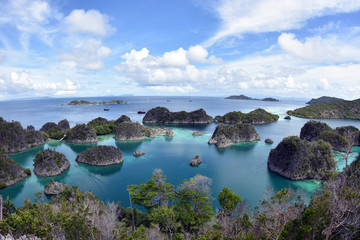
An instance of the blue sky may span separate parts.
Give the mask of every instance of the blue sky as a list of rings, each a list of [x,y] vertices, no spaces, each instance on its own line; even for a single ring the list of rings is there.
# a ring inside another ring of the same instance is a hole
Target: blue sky
[[[226,96],[235,94],[254,96],[303,97],[308,98],[326,95],[352,99],[360,98],[360,0],[201,0],[134,0],[130,1],[88,0],[0,0],[0,100],[29,97],[50,96],[54,97],[97,96],[131,94],[143,96],[164,95]]]

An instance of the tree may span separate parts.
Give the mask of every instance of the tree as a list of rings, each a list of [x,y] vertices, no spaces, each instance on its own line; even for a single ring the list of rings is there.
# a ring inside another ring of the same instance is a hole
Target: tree
[[[161,230],[167,234],[168,234],[169,238],[173,240],[173,235],[176,230],[178,224],[176,218],[176,214],[173,207],[171,206],[161,206],[163,207],[156,208],[151,211],[149,215],[149,219],[154,222],[159,224]]]
[[[155,169],[152,176],[150,180],[148,180],[145,184],[135,185],[129,185],[127,189],[132,197],[131,199],[134,203],[142,206],[149,210],[162,206],[168,206],[169,201],[173,200],[175,196],[174,187],[171,183],[166,183],[166,177],[161,169]]]
[[[241,197],[233,192],[231,189],[225,187],[224,186],[222,190],[218,195],[218,199],[219,203],[222,208],[222,209],[226,216],[227,215],[231,215],[234,210],[235,210],[237,206],[241,201]]]
[[[186,231],[194,232],[198,230],[199,227],[203,225],[208,221],[209,221],[214,214],[212,210],[212,203],[211,190],[210,188],[213,181],[209,178],[201,175],[197,175],[189,180],[184,180],[177,188],[175,204],[175,210],[177,211],[178,217]]]

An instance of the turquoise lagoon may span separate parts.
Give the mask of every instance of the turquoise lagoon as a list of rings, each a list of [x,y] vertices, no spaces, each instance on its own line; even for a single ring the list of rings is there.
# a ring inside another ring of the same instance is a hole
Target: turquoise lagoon
[[[270,187],[277,191],[283,188],[290,187],[300,192],[308,199],[320,186],[320,181],[291,181],[267,170],[267,158],[270,151],[285,137],[291,135],[299,135],[301,127],[309,120],[297,118],[293,118],[289,121],[283,119],[287,110],[303,106],[305,101],[298,102],[283,100],[279,103],[273,102],[226,100],[221,98],[191,97],[128,97],[129,105],[109,105],[111,111],[103,112],[104,106],[68,106],[60,105],[65,102],[69,102],[74,99],[29,100],[0,102],[0,115],[7,120],[19,120],[25,128],[28,124],[33,124],[37,130],[47,121],[57,122],[62,119],[67,118],[72,126],[78,123],[85,123],[99,116],[109,119],[116,119],[123,114],[130,116],[132,120],[141,122],[143,115],[136,114],[137,110],[147,110],[156,106],[164,106],[173,111],[184,110],[191,111],[202,107],[212,116],[236,110],[247,112],[260,107],[266,110],[280,115],[279,121],[274,123],[255,126],[262,140],[258,142],[242,143],[237,143],[226,149],[218,149],[213,145],[207,144],[217,124],[197,125],[171,125],[174,132],[174,138],[160,136],[153,139],[148,138],[142,141],[121,142],[115,140],[113,135],[100,136],[97,144],[72,144],[65,141],[51,141],[23,152],[8,155],[23,167],[33,169],[33,158],[39,150],[50,148],[65,154],[71,163],[70,168],[60,175],[53,178],[57,181],[70,185],[77,185],[82,191],[91,191],[105,202],[116,201],[121,201],[123,206],[129,206],[128,194],[126,188],[128,184],[140,184],[146,182],[151,176],[154,169],[159,168],[163,170],[169,182],[175,185],[198,174],[209,177],[213,180],[212,188],[214,198],[225,185],[248,201],[252,207],[256,206],[263,196],[266,187]],[[124,160],[123,164],[103,167],[91,166],[75,162],[76,155],[95,145],[111,145],[119,148],[124,153]],[[8,196],[17,206],[22,205],[25,198],[33,200],[36,192],[42,192],[44,187],[51,179],[33,175],[12,186],[0,190],[0,194],[4,197]],[[325,120],[331,127],[353,125],[359,128],[360,122],[348,120]],[[202,158],[203,162],[199,167],[190,167],[189,162],[196,154]],[[334,155],[338,162],[338,166],[341,170],[345,164],[344,155],[334,151]],[[354,147],[350,157],[350,162],[354,160],[360,151],[360,147]],[[138,157],[132,155],[135,150],[146,151],[145,155]],[[268,137],[274,140],[274,145],[265,144],[263,140]],[[109,100],[109,98],[82,98],[96,101]],[[203,136],[192,136],[193,131],[201,131]],[[215,200],[214,207],[218,206]],[[10,113],[7,109],[13,109]]]

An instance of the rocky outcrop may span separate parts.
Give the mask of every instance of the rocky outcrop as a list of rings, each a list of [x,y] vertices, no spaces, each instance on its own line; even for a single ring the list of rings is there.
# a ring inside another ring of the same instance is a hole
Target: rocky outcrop
[[[128,116],[124,115],[123,115],[119,117],[114,123],[117,125],[124,122],[131,122],[131,120]]]
[[[85,125],[86,124],[79,124],[70,130],[70,131],[67,136],[67,141],[71,143],[93,143],[98,141],[98,139],[95,131],[93,127]]]
[[[137,150],[133,153],[134,156],[138,156],[145,155],[145,152]]]
[[[276,148],[271,150],[268,159],[268,166],[269,170],[289,179],[293,180],[314,179],[319,179],[317,180],[325,179],[328,173],[336,171],[336,163],[333,158],[332,151],[330,144],[322,140],[310,142],[295,136],[291,136],[283,139]]]
[[[47,149],[38,152],[34,159],[34,173],[39,176],[46,177],[59,175],[63,172],[70,167],[70,163],[64,154],[54,151],[56,150]]]
[[[291,117],[289,116],[285,116],[284,119],[287,120],[291,120]]]
[[[240,142],[260,141],[260,138],[254,127],[251,124],[247,123],[240,123],[233,125],[229,125],[219,124],[216,128],[211,138],[208,143],[210,144],[214,144],[219,148],[224,148],[229,146],[233,143]]]
[[[31,174],[30,169],[24,169],[18,165],[15,161],[9,158],[3,149],[0,149],[0,189],[14,184],[20,181],[26,177]]]
[[[202,132],[196,131],[191,134],[194,136],[201,136],[204,134],[200,133]]]
[[[40,145],[44,144],[43,134],[42,136],[41,132],[33,130],[26,130],[25,133],[25,141],[27,148],[29,148]]]
[[[162,136],[173,137],[174,135],[172,128],[154,127],[145,127],[144,130],[146,133],[146,137],[150,137],[153,138],[157,136]]]
[[[67,185],[52,180],[51,182],[45,185],[44,192],[45,195],[55,195],[59,194],[63,192],[67,186]]]
[[[143,119],[143,123],[152,123],[175,124],[204,124],[211,123],[212,121],[212,117],[207,115],[204,109],[199,109],[195,111],[189,112],[182,111],[178,112],[172,112],[167,109],[168,108],[161,107],[157,107],[152,109],[147,112]]]
[[[108,121],[107,119],[100,117],[97,118],[92,120],[86,125],[93,127],[97,135],[103,135],[113,133],[115,133],[117,127],[114,121]]]
[[[274,114],[272,114],[264,110],[264,109],[259,108],[257,109],[252,111],[246,114],[239,111],[235,111],[227,113],[223,116],[216,116],[215,119],[218,122],[229,124],[243,123],[260,124],[264,124],[274,122],[278,120],[279,116]]]
[[[115,134],[115,139],[119,141],[126,141],[143,140],[147,133],[146,132],[144,128],[140,123],[136,122],[122,122],[124,123],[120,123],[117,128]]]
[[[123,156],[122,152],[117,148],[112,146],[98,145],[100,146],[95,146],[79,154],[76,159],[77,162],[85,163],[90,165],[103,166],[118,164],[123,162]]]
[[[264,142],[268,144],[273,144],[274,142],[272,139],[268,138],[266,138]]]
[[[300,138],[310,141],[313,141],[321,139],[331,144],[332,148],[337,151],[345,152],[352,151],[351,147],[359,145],[359,136],[360,132],[357,128],[350,126],[344,127],[340,127],[333,129],[325,123],[311,120],[304,125],[301,130],[300,134]]]
[[[7,122],[1,118],[0,125],[0,148],[1,148],[7,153],[13,153],[23,151],[27,149],[27,146],[25,140],[25,132],[20,123],[18,122]]]
[[[195,156],[190,162],[190,164],[189,162],[190,166],[196,166],[200,165],[202,161],[200,157],[199,156]]]
[[[50,137],[48,138],[55,139],[61,139],[64,135],[63,131],[61,129],[56,123],[52,122],[47,122],[40,128],[40,132],[44,132]]]
[[[59,121],[57,125],[58,125],[62,132],[63,130],[63,132],[66,131],[68,129],[70,129],[70,125],[67,119],[62,119],[64,120]]]

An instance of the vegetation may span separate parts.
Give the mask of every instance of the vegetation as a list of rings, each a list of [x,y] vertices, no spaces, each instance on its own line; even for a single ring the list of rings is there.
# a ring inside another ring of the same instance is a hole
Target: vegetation
[[[264,110],[264,109],[259,108],[257,109],[252,111],[247,114],[243,113],[239,111],[235,111],[227,113],[223,116],[216,116],[215,119],[216,121],[229,124],[243,123],[260,124],[269,123],[277,121],[279,117],[278,115],[272,114]]]
[[[302,118],[319,119],[360,119],[360,99],[356,99],[358,100],[348,101],[345,100],[333,102],[320,103],[312,104],[308,106],[300,108],[286,112],[290,115]]]
[[[243,100],[259,100],[261,99],[254,98],[249,97],[244,95],[234,95],[227,97],[224,99],[228,99]],[[260,100],[263,101],[269,101],[278,102],[279,100],[274,98],[269,97],[265,98],[264,98]]]
[[[122,152],[117,148],[112,146],[98,145],[100,146],[95,146],[81,153],[77,156],[76,161],[92,165],[110,165],[120,163],[123,161],[123,157]]]
[[[52,122],[47,122],[40,128],[40,132],[44,132],[50,137],[48,138],[55,139],[61,139],[64,135],[63,131],[61,129],[56,123]]]
[[[7,122],[1,118],[0,125],[0,146],[4,151],[8,153],[12,153],[26,150],[27,148],[26,144],[25,143],[25,132],[20,123],[18,122]]]
[[[308,102],[305,104],[313,104],[320,103],[333,102],[340,101],[344,100],[344,99],[333,97],[323,96],[319,98],[313,98]]]
[[[92,127],[94,128],[97,135],[104,135],[112,133],[115,133],[117,126],[114,121],[108,121],[108,120],[104,118],[98,117],[98,118],[91,120],[87,125]]]
[[[67,136],[67,141],[77,143],[93,142],[97,142],[97,136],[95,131],[93,127],[83,124],[77,124],[75,127],[70,130]]]
[[[39,176],[45,176],[45,177],[58,175],[60,174],[67,169],[70,165],[69,161],[68,160],[65,155],[61,153],[51,149],[44,149],[46,150],[39,151],[35,157],[33,161],[34,161],[34,173]]]
[[[0,148],[0,189],[10,185],[14,184],[31,174],[30,170],[28,169],[24,169],[18,165],[15,161],[9,158],[3,149]]]
[[[190,112],[183,111],[177,112],[172,112],[167,109],[168,108],[162,107],[157,107],[148,111],[144,117],[143,120],[144,123],[165,123],[169,124],[173,123],[178,124],[209,123],[212,122],[212,117],[206,114],[206,113],[204,109],[200,109]]]
[[[120,100],[113,100],[109,101],[95,102],[94,100],[94,102],[82,100],[78,101],[79,100],[74,100],[67,104],[70,105],[102,105],[119,104],[129,104],[129,102],[128,101]]]

